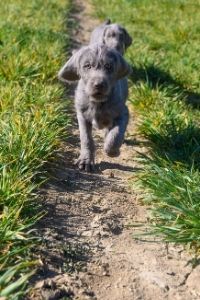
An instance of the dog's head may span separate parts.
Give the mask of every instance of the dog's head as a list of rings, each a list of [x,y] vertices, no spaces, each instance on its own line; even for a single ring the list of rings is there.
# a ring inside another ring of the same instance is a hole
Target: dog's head
[[[130,73],[130,67],[120,53],[115,50],[110,48],[103,44],[94,44],[86,47],[83,47],[72,55],[72,56],[63,67],[60,71],[58,75],[59,79],[63,81],[73,81],[81,79],[84,84],[84,91],[88,96],[90,100],[97,102],[102,102],[106,100],[112,89],[116,81],[126,76]]]
[[[123,55],[125,51],[132,43],[132,39],[130,35],[128,33],[126,29],[121,26],[117,24],[108,24],[110,25],[106,25],[103,34],[103,41],[108,47],[113,48],[120,52]]]

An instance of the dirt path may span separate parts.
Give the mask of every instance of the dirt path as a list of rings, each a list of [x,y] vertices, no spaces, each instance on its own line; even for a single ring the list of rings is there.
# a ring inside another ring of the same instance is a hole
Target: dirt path
[[[139,204],[140,195],[131,190],[128,179],[136,175],[138,170],[137,151],[146,151],[141,140],[135,135],[134,120],[130,120],[126,141],[122,147],[121,156],[115,159],[110,159],[103,154],[102,147],[102,140],[96,131],[98,171],[94,174],[87,174],[76,169],[73,164],[78,155],[79,147],[79,139],[77,125],[75,124],[72,130],[73,134],[67,142],[63,144],[63,148],[59,155],[57,165],[53,165],[52,178],[48,184],[41,190],[41,197],[48,213],[46,217],[41,220],[39,230],[44,239],[43,247],[39,251],[42,266],[37,276],[35,286],[31,293],[30,299],[80,299],[117,300],[192,299],[200,299],[199,277],[200,273],[199,267],[194,268],[189,258],[180,247],[167,246],[163,243],[137,241],[133,239],[133,229],[126,226],[137,221],[145,221],[147,217],[147,209]],[[91,17],[91,6],[85,1],[77,0],[76,3],[80,10],[75,16],[80,24],[79,30],[75,34],[77,44],[87,44],[91,30],[99,23]]]

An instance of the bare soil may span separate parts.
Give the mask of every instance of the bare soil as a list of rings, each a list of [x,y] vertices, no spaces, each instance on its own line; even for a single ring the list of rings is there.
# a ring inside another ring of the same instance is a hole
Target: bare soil
[[[130,186],[130,179],[135,177],[141,167],[138,162],[138,152],[146,152],[145,142],[136,134],[136,121],[132,112],[125,142],[122,147],[120,157],[115,159],[108,158],[103,152],[102,145],[102,134],[96,130],[95,135],[97,147],[96,159],[97,163],[97,169],[95,173],[89,174],[78,170],[73,164],[79,153],[79,135],[77,123],[75,121],[69,139],[63,143],[62,148],[58,155],[57,160],[51,167],[51,179],[40,191],[41,198],[44,208],[47,212],[46,216],[40,221],[38,230],[43,239],[43,245],[36,251],[36,255],[41,261],[41,267],[32,283],[33,288],[28,299],[73,299],[124,300],[185,299],[189,300],[200,299],[200,287],[199,282],[200,266],[194,266],[193,261],[189,255],[180,247],[151,240],[135,240],[132,235],[139,230],[128,226],[137,222],[145,222],[148,218],[148,209],[140,204],[141,195]],[[73,33],[77,45],[87,44],[91,31],[100,22],[92,16],[92,8],[88,1],[75,0],[77,10],[73,16],[79,24],[79,28]]]

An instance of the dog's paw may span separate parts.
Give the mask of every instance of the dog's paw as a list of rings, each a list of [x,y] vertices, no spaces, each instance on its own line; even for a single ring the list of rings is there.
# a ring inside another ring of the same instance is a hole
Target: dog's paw
[[[90,172],[94,171],[94,161],[92,159],[80,156],[76,162],[76,164],[80,170],[87,171],[85,172]]]
[[[118,157],[120,154],[120,152],[119,148],[111,148],[111,149],[107,147],[104,147],[104,150],[106,154],[110,157]]]

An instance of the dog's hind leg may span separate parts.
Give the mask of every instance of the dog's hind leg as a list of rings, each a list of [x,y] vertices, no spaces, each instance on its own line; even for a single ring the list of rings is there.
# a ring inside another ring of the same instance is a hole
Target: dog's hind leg
[[[104,146],[104,150],[108,156],[112,157],[116,157],[120,155],[120,148],[124,140],[124,137],[128,122],[129,115],[127,106],[125,109],[124,113],[120,117],[116,119],[113,126],[107,133],[105,137]]]

